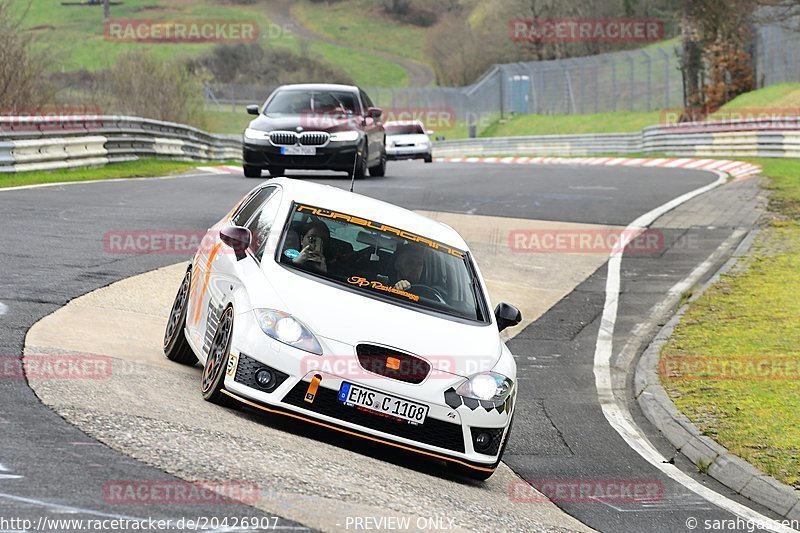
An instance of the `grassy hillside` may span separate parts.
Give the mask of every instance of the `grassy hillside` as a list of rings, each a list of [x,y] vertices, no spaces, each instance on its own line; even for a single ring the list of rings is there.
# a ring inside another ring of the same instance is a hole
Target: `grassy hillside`
[[[423,51],[426,35],[426,28],[402,23],[386,15],[379,3],[374,0],[343,0],[332,4],[314,3],[305,0],[294,4],[294,15],[308,28],[316,33],[330,38],[338,42],[364,49],[386,52],[420,62],[428,62]]]
[[[84,68],[93,72],[111,66],[121,54],[134,50],[148,50],[162,58],[177,59],[202,55],[213,47],[213,43],[128,43],[108,40],[104,37],[102,6],[66,6],[47,0],[31,0],[30,9],[25,1],[12,2],[11,6],[22,20],[22,26],[37,36],[37,48],[46,50],[54,70],[70,72]],[[339,68],[361,85],[404,86],[407,80],[404,69],[374,54],[354,51],[346,47],[320,42],[304,43],[292,32],[277,31],[277,25],[270,28],[271,22],[263,0],[243,5],[210,0],[163,0],[156,4],[151,0],[125,0],[120,6],[112,6],[112,18],[144,19],[149,20],[241,20],[254,21],[259,25],[262,45],[284,47],[297,51],[304,49],[309,55],[318,57]]]

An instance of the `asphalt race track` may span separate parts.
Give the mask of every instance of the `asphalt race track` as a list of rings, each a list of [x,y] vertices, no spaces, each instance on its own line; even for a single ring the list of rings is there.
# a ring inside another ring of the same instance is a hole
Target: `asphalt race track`
[[[512,436],[504,460],[516,473],[536,486],[588,482],[604,484],[643,481],[659,488],[653,501],[609,504],[589,499],[553,495],[555,504],[590,527],[602,531],[688,531],[686,519],[735,520],[736,516],[690,491],[641,458],[607,422],[597,397],[593,360],[604,300],[607,269],[604,265],[508,344],[518,361],[520,393]],[[237,174],[219,175],[196,173],[182,177],[78,184],[0,192],[0,220],[4,229],[0,271],[0,358],[6,364],[20,358],[27,330],[35,323],[77,297],[113,282],[188,259],[174,254],[122,255],[105,252],[102,237],[111,230],[159,229],[192,230],[208,228],[257,182]],[[643,214],[683,194],[715,181],[718,176],[706,172],[653,168],[490,165],[391,163],[386,178],[370,178],[356,183],[356,191],[412,209],[488,216],[624,226]],[[110,481],[122,479],[167,479],[171,476],[99,444],[42,405],[24,379],[0,379],[0,515],[36,519],[44,514],[50,517],[161,517],[167,519],[201,515],[263,516],[249,506],[192,507],[145,505],[112,505],[103,499],[103,487]],[[629,364],[623,348],[647,343],[649,333],[640,327],[668,292],[724,243],[735,246],[754,221],[758,196],[753,179],[722,186],[690,201],[655,222],[664,239],[658,253],[625,256],[622,262],[622,285],[612,361]],[[689,475],[723,495],[768,516],[773,516],[701,475],[649,426],[629,397],[627,401],[632,416],[655,447]],[[305,174],[305,178],[345,188],[351,184],[346,177]],[[278,527],[301,530],[303,525],[278,518]],[[486,523],[486,531],[501,529]]]

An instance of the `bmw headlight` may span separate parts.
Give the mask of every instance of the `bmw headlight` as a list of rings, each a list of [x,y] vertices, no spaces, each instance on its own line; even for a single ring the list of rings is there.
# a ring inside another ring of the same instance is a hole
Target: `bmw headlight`
[[[246,128],[244,134],[245,138],[256,140],[267,140],[269,137],[269,132],[266,132],[250,128]]]
[[[255,316],[262,330],[270,337],[278,341],[283,343],[317,355],[322,355],[322,349],[318,341],[308,328],[295,318],[288,314],[280,311],[265,309],[255,309]]]
[[[330,135],[330,141],[335,142],[350,142],[358,140],[360,132],[356,130],[350,131],[343,131],[335,132]]]
[[[484,372],[474,375],[469,378],[456,389],[456,393],[462,396],[486,401],[499,402],[505,401],[508,397],[512,390],[512,383],[510,379],[500,374],[493,372]]]

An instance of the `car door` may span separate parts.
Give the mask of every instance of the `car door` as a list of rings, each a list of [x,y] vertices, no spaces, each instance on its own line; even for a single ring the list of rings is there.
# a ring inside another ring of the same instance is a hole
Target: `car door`
[[[375,107],[368,95],[362,89],[359,92],[363,110],[365,117],[365,124],[364,128],[368,139],[368,160],[371,167],[378,163],[384,151],[385,136],[382,117],[375,119],[367,115],[368,108]]]
[[[222,242],[219,236],[220,230],[227,225],[245,226],[277,190],[277,186],[266,186],[253,192],[240,206],[230,219],[222,221],[210,229],[194,258],[192,280],[187,318],[187,330],[195,346],[201,348],[204,359],[214,334],[219,316],[234,288],[239,286],[242,267],[236,265],[237,259],[233,250]]]

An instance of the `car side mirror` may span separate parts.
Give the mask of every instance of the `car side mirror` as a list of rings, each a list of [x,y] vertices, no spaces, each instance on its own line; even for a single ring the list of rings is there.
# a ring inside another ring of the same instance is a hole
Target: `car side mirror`
[[[506,303],[499,303],[495,309],[495,314],[498,330],[501,331],[509,327],[516,326],[521,322],[522,318],[521,312],[515,307]]]
[[[246,107],[247,113],[251,115],[256,115],[256,116],[260,114],[259,107],[258,105],[249,105],[247,106]]]
[[[251,243],[251,233],[249,229],[238,226],[227,226],[220,231],[220,240],[235,251],[237,261],[242,259],[246,256],[245,252]]]
[[[431,136],[435,134],[434,130],[426,130],[426,135]]]
[[[383,112],[381,108],[374,107],[370,107],[367,111],[367,116],[371,117],[369,118],[377,119],[381,117]]]

